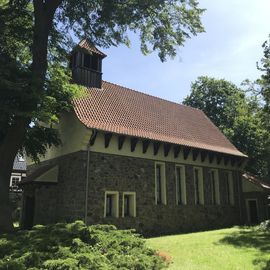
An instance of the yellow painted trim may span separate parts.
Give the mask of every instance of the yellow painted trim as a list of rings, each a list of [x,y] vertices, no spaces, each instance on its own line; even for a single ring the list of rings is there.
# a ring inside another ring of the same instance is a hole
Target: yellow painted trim
[[[104,218],[106,218],[106,209],[107,195],[114,195],[116,196],[115,209],[115,214],[116,215],[112,216],[118,218],[119,216],[119,192],[117,191],[105,191],[104,196]]]
[[[61,139],[62,143],[58,148],[53,146],[47,149],[45,156],[41,156],[40,159],[41,162],[47,160],[55,158],[72,153],[77,152],[82,150],[87,151],[87,146],[92,133],[92,130],[83,125],[78,119],[74,113],[71,112],[67,113],[63,113],[60,119],[59,124],[55,125],[55,129],[59,130],[59,135]],[[34,164],[34,161],[27,157],[27,165]]]
[[[131,212],[131,216],[134,217],[136,217],[136,192],[123,192],[122,197],[122,217],[124,217],[124,196],[127,195],[132,196],[132,200],[133,200],[131,208],[132,206],[133,210],[132,208],[133,215]]]
[[[219,165],[215,157],[211,164],[207,155],[207,157],[204,162],[201,162],[201,157],[199,153],[197,160],[193,162],[192,154],[192,150],[186,161],[183,156],[183,151],[180,151],[179,156],[175,159],[172,147],[170,150],[167,157],[165,157],[163,151],[161,151],[163,148],[163,142],[156,156],[152,153],[154,152],[153,145],[153,141],[150,142],[147,152],[143,155],[142,148],[142,140],[139,140],[134,151],[135,152],[131,152],[130,147],[130,137],[127,136],[125,140],[121,150],[118,149],[118,135],[113,133],[110,143],[109,147],[105,148],[104,143],[104,136],[102,132],[98,132],[95,143],[91,148],[91,152],[101,153],[108,154],[145,159],[162,162],[172,162],[177,164],[190,165],[195,166],[212,168],[236,171],[242,170],[241,168],[233,167],[229,164],[230,165],[225,166],[223,158]]]

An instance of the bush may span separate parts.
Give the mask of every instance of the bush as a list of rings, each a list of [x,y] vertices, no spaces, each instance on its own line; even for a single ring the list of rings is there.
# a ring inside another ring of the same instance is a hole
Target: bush
[[[164,268],[166,265],[160,257],[155,255],[155,252],[145,246],[145,241],[131,230],[117,230],[115,226],[109,225],[95,225],[87,227],[81,220],[70,224],[61,223],[47,226],[38,225],[29,231],[19,231],[13,234],[5,234],[0,236],[0,270],[8,269],[11,270],[35,270],[39,269],[54,270],[75,270],[79,269],[104,270],[124,269],[135,270],[154,269],[156,270]]]
[[[269,231],[270,233],[270,220],[266,220],[262,222],[261,222],[258,227],[259,230],[262,231]]]

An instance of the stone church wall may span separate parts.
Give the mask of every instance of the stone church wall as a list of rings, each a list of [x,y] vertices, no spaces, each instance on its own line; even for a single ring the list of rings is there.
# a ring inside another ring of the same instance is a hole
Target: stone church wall
[[[129,157],[100,153],[90,152],[89,182],[87,223],[91,224],[104,223],[114,224],[120,228],[133,228],[146,235],[155,235],[211,229],[225,227],[241,223],[241,212],[239,206],[239,176],[237,171],[233,171],[234,195],[235,205],[226,204],[225,191],[224,170],[219,169],[220,193],[220,205],[211,205],[211,190],[208,175],[209,167],[203,167],[204,183],[204,205],[195,205],[194,194],[193,165],[185,165],[186,173],[186,185],[187,205],[176,205],[175,176],[175,162],[165,162],[167,197],[167,205],[155,205],[155,160]],[[49,162],[56,162],[59,166],[58,184],[54,185],[44,185],[35,187],[35,210],[34,223],[51,223],[65,221],[69,222],[78,219],[84,219],[85,209],[85,198],[87,151],[81,151],[52,160],[43,162],[39,166]],[[104,199],[106,191],[119,191],[119,217],[104,217]],[[122,198],[123,192],[136,192],[136,217],[122,217]],[[36,164],[29,170],[36,169]]]

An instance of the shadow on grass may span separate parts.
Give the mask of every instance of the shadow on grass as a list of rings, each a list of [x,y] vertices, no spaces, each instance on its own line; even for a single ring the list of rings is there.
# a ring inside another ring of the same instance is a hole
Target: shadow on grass
[[[255,260],[253,260],[253,264],[259,267],[261,266],[260,270],[270,270],[270,259],[260,258],[260,254],[261,256],[268,255],[270,252],[270,232],[260,231],[253,228],[245,229],[247,228],[243,228],[238,231],[226,236],[217,243],[219,244],[223,244],[232,245],[237,248],[254,248],[260,252]]]

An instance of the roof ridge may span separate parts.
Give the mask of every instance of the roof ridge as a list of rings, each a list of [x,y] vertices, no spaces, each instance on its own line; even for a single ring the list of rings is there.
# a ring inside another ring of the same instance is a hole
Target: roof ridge
[[[177,105],[178,105],[189,108],[189,109],[196,110],[200,111],[204,113],[202,110],[191,106],[180,103],[179,103],[165,99],[165,98],[158,97],[144,92],[142,92],[138,90],[133,89],[129,87],[123,86],[119,84],[110,82],[105,80],[102,80],[103,82],[114,85],[118,87],[124,88],[130,91],[131,91],[148,96],[149,97],[157,99],[170,103]]]
[[[115,133],[161,141],[182,145],[187,145],[191,147],[204,149],[233,155],[246,157],[246,155],[240,152],[212,122],[202,110],[178,103],[174,102],[114,83],[102,80],[102,89],[98,89],[93,87],[85,87],[89,92],[90,96],[95,98],[84,97],[74,100],[75,112],[80,121],[88,128],[93,128]]]

